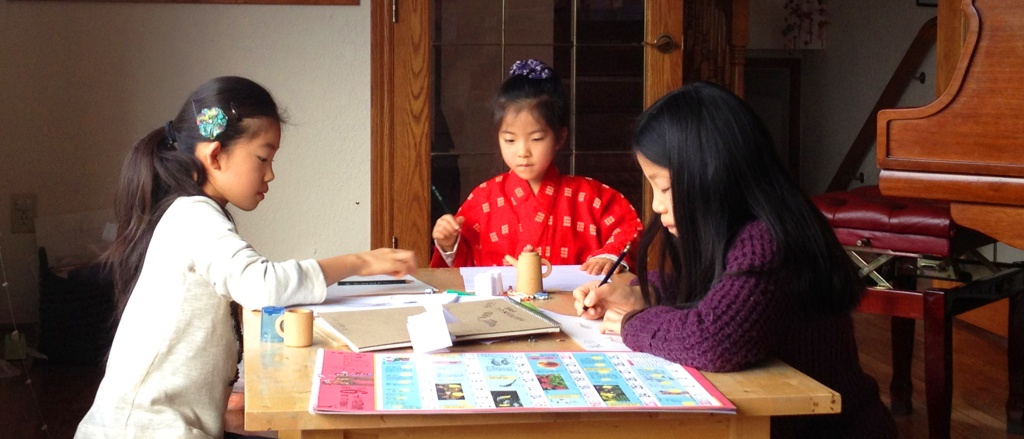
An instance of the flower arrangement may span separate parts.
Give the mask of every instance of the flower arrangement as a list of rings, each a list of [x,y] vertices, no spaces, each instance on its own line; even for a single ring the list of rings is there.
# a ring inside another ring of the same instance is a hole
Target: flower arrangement
[[[824,48],[827,41],[827,29],[828,23],[826,9],[818,0],[785,0],[784,8],[785,12],[785,23],[781,33],[784,39],[784,47],[791,49],[801,49]]]

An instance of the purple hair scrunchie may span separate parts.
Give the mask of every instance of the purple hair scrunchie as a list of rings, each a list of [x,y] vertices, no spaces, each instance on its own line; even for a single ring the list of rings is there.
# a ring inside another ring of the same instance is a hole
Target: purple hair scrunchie
[[[509,74],[511,76],[525,76],[532,79],[545,79],[551,76],[553,71],[548,65],[543,62],[536,59],[518,60],[511,66]]]

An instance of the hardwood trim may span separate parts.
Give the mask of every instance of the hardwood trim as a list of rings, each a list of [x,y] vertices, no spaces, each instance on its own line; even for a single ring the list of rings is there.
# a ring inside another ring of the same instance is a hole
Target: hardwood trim
[[[393,164],[393,127],[392,112],[394,71],[393,66],[393,37],[391,2],[387,0],[372,0],[371,5],[371,207],[371,248],[391,247],[390,237],[393,236],[393,186],[391,177]]]
[[[857,308],[857,311],[890,316],[895,316],[920,320],[924,318],[923,299],[922,293],[914,291],[894,290],[882,290],[867,288],[864,293]]]
[[[882,193],[888,196],[898,196],[916,198],[926,197],[931,199],[998,204],[1024,205],[1024,179],[988,176],[889,170],[882,168],[879,178],[879,186]]]
[[[928,415],[928,427],[931,437],[949,437],[951,422],[952,372],[952,322],[946,311],[945,291],[934,289],[924,291],[924,309],[926,316],[924,320],[924,349],[926,408]]]
[[[964,40],[966,36],[966,32],[963,14],[959,0],[939,0],[937,13],[938,31],[936,50],[937,65],[936,70],[936,96],[941,96],[952,80],[953,74],[960,58]]]
[[[684,35],[683,30],[684,16],[683,1],[645,0],[645,42],[654,42],[661,34],[670,34],[680,46],[668,54],[662,54],[652,45],[646,43],[644,53],[644,109],[648,108],[664,95],[682,86],[683,82],[683,65]],[[653,214],[651,204],[653,193],[649,183],[643,178],[643,218],[651,218]]]
[[[951,206],[951,215],[954,221],[961,226],[983,231],[989,236],[1006,244],[1024,250],[1024,234],[1020,233],[1021,220],[1024,216],[1024,207],[1019,206],[1024,203],[1014,202],[1015,206],[982,205],[957,203],[953,202]]]
[[[414,251],[420,266],[429,265],[429,244],[430,94],[430,74],[431,70],[429,25],[432,18],[429,8],[429,0],[404,0],[398,3],[397,23],[392,22],[391,0],[372,0],[371,55],[371,191],[373,198],[371,205],[371,243],[373,247],[397,247]],[[409,218],[408,212],[422,214],[422,218]]]
[[[936,165],[934,160],[928,162],[897,158],[890,156],[890,134],[894,130],[899,131],[898,125],[904,125],[912,121],[928,117],[943,111],[953,100],[961,88],[969,66],[974,55],[979,35],[979,18],[971,0],[963,0],[964,15],[967,27],[966,41],[963,46],[963,54],[960,58],[949,84],[943,93],[933,102],[922,107],[902,109],[887,109],[879,112],[877,118],[877,163],[879,168],[888,169],[896,168],[914,170],[936,170]],[[1023,177],[1024,168],[1016,167]],[[1004,166],[1000,168],[1014,168],[1011,166]],[[996,165],[990,165],[994,169]]]
[[[734,93],[741,98],[744,97],[744,76],[746,57],[746,49],[749,43],[749,0],[733,0],[732,13],[731,58],[731,80]]]
[[[683,47],[678,47],[669,54],[662,54],[653,46],[649,44],[645,46],[644,99],[644,108],[649,107],[667,93],[680,87],[683,82],[683,65],[681,53]],[[683,38],[683,6],[682,2],[647,0],[645,5],[646,11],[645,41],[654,42],[661,34],[669,34],[676,40],[677,44],[682,44]]]
[[[394,25],[393,54],[393,67],[395,72],[392,114],[393,132],[392,142],[388,147],[393,149],[392,186],[392,227],[397,247],[414,251],[421,267],[429,265],[430,247],[430,173],[431,109],[432,86],[431,79],[432,66],[430,40],[430,27],[433,17],[430,0],[403,0],[398,3],[398,23]]]

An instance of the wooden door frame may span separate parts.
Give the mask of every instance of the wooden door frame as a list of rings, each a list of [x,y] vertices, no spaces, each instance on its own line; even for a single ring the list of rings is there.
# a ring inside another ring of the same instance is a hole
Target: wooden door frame
[[[393,28],[388,24],[391,20],[390,8],[385,7],[385,0],[371,0],[371,204],[371,248],[391,247],[390,243],[385,244],[385,237],[392,235],[392,213],[390,207],[391,194],[394,190],[391,180],[382,177],[392,174],[391,149],[386,147],[392,137],[392,122],[391,115],[393,88],[391,84],[394,78],[393,71],[393,54],[390,49],[393,44]]]
[[[668,57],[661,53],[652,44],[645,44],[644,59],[644,109],[648,108],[664,95],[682,86],[683,82],[684,12],[683,1],[671,2],[645,0],[645,42],[649,43],[657,40],[660,35],[669,33],[679,46]],[[643,183],[642,207],[633,206],[642,212],[643,222],[653,216],[652,204],[653,192],[650,183],[642,177]]]
[[[430,0],[371,0],[371,247],[399,247],[415,251],[421,266],[429,265],[429,216],[430,86]],[[425,214],[420,222],[398,212],[416,213],[418,206]],[[407,74],[395,75],[396,71],[411,72]],[[412,65],[427,66],[411,70]],[[415,235],[424,239],[412,239]]]
[[[404,247],[415,252],[421,266],[428,266],[431,249],[429,244],[430,174],[431,79],[430,38],[431,15],[430,0],[371,0],[371,247]],[[683,80],[681,47],[667,56],[659,52],[651,45],[645,45],[644,107],[648,107],[665,94],[681,86]],[[680,44],[683,40],[683,2],[676,0],[645,0],[645,41],[652,42],[667,32]],[[650,213],[650,187],[645,183],[644,207],[645,217]],[[742,4],[748,0],[734,0]]]

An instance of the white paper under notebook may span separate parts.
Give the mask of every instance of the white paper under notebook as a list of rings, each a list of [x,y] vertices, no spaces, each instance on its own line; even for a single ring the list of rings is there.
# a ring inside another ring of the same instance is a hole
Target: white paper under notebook
[[[580,269],[580,265],[553,265],[551,274],[547,277],[542,279],[544,290],[549,292],[562,291],[571,291],[583,284],[593,280],[603,280],[603,275],[590,275]],[[516,268],[511,266],[492,266],[490,267],[460,267],[460,273],[464,279],[464,284],[468,287],[474,284],[474,277],[478,274],[490,271],[500,271],[503,285],[503,290],[507,290],[510,286],[515,287],[517,276]]]
[[[617,334],[605,334],[600,332],[599,328],[602,321],[586,319],[582,317],[564,315],[545,309],[540,310],[547,316],[560,324],[562,332],[567,335],[582,348],[587,351],[632,351],[623,342],[621,336]]]

